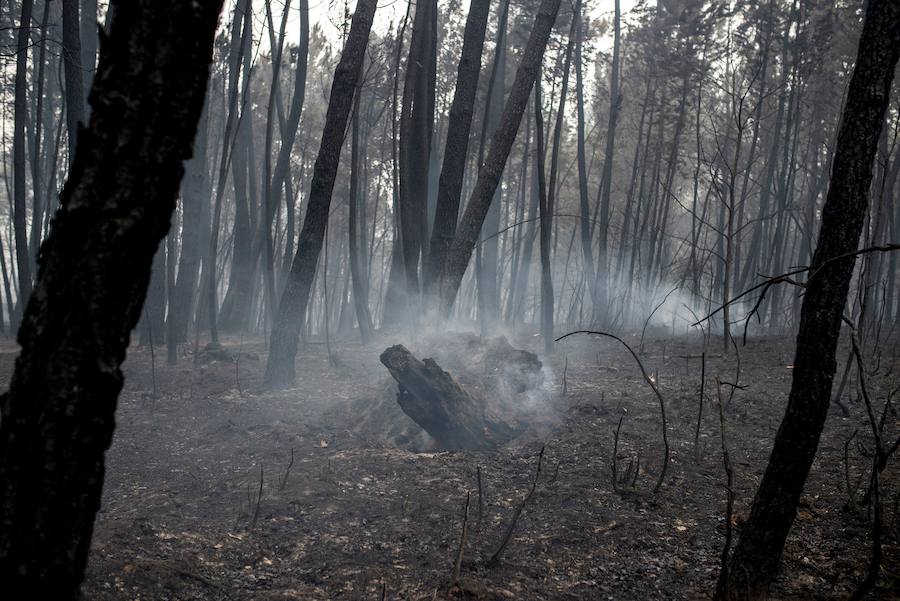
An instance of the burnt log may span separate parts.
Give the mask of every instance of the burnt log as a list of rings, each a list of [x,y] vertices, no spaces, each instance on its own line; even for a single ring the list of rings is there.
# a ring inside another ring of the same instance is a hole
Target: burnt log
[[[399,385],[397,400],[404,413],[431,435],[443,450],[490,450],[504,444],[519,434],[522,429],[510,425],[490,415],[484,400],[468,392],[448,373],[441,368],[433,359],[427,358],[421,361],[402,345],[397,345],[387,348],[379,358]]]

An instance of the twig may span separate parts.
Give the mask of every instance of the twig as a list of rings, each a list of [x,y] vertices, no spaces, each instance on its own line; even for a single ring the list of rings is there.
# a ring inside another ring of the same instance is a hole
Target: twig
[[[294,463],[294,450],[292,446],[291,451],[291,457],[290,462],[287,467],[281,481],[279,490],[285,490],[291,468]]]
[[[699,462],[700,453],[699,452],[699,438],[702,420],[703,412],[705,388],[706,356],[706,352],[704,350],[701,356],[701,378],[699,398],[699,405],[696,429],[695,428],[694,447],[695,461]]]
[[[720,425],[721,443],[723,455],[723,463],[726,475],[726,505],[725,528],[725,542],[721,556],[721,566],[716,598],[727,598],[728,576],[728,562],[733,534],[733,526],[732,521],[735,496],[733,486],[733,471],[726,442],[724,411],[721,392],[721,384],[717,378],[717,395]]]
[[[866,497],[871,493],[874,498],[874,512],[872,530],[872,555],[867,574],[865,578],[851,596],[849,601],[860,601],[873,589],[877,582],[883,557],[883,552],[881,540],[882,528],[882,506],[880,494],[880,474],[885,468],[889,454],[885,450],[882,439],[882,431],[875,416],[868,390],[861,347],[855,325],[849,320],[843,317],[849,328],[852,348],[857,365],[860,391],[864,400],[875,444],[875,450],[872,458],[873,464],[870,479],[870,487]]]
[[[263,465],[261,462],[260,467],[260,474],[259,487],[255,510],[254,511],[251,523],[251,528],[255,527],[258,519],[262,495],[263,493],[263,484],[264,480],[263,473]]]
[[[511,538],[516,525],[526,505],[533,495],[541,472],[542,461],[544,453],[545,447],[542,445],[538,458],[537,466],[534,478],[530,489],[514,514],[512,519],[499,547],[491,557],[487,563],[488,566],[494,566],[499,562],[501,554],[505,549]]]
[[[833,257],[825,261],[816,268],[809,266],[795,269],[776,276],[767,277],[764,281],[744,291],[728,300],[716,309],[691,325],[698,325],[708,320],[729,306],[733,305],[741,299],[759,289],[763,288],[762,297],[771,286],[780,283],[789,283],[803,287],[807,286],[812,279],[821,273],[824,268],[835,262],[873,252],[888,252],[900,250],[900,244],[891,243],[878,246],[873,246]],[[809,278],[802,284],[795,281],[791,277],[811,271]],[[757,308],[761,301],[757,302]],[[751,315],[756,311],[751,311]]]
[[[853,507],[855,504],[855,498],[857,487],[851,487],[850,479],[849,460],[849,448],[850,444],[856,436],[859,431],[855,429],[851,436],[844,442],[844,463],[845,481],[848,497],[848,506]]]
[[[567,384],[568,355],[566,355],[564,360],[563,381],[563,390],[562,392],[563,396],[566,396],[568,391]]]
[[[665,303],[671,294],[678,290],[680,286],[674,286],[654,308],[646,318],[643,325],[639,345],[639,352],[643,353],[645,333],[650,321],[655,314]]]
[[[580,330],[568,333],[556,339],[556,342],[577,334],[585,334],[602,336],[614,339],[623,345],[629,352],[636,361],[644,379],[656,395],[659,402],[662,425],[662,435],[664,447],[664,455],[662,469],[658,480],[653,490],[654,494],[659,491],[664,481],[669,461],[670,453],[670,449],[667,434],[667,421],[665,407],[665,401],[659,389],[656,384],[646,371],[643,364],[638,356],[632,348],[622,339],[612,334],[600,331]]]
[[[240,334],[240,338],[238,350],[236,357],[234,358],[235,368],[235,374],[236,386],[238,390],[240,397],[243,397],[243,392],[241,383],[240,378],[240,373],[239,368],[242,351],[244,335],[243,326],[242,326]]]
[[[468,521],[469,513],[470,493],[468,490],[467,492],[464,510],[464,516],[458,553],[454,567],[453,576],[453,583],[455,584],[459,582],[461,567],[468,535]]]
[[[611,472],[611,477],[614,490],[618,490],[618,445],[620,437],[620,432],[625,414],[623,413],[620,417],[616,430],[614,432],[614,445],[610,464]]]
[[[149,345],[151,361],[151,371],[152,393],[152,400],[156,401],[157,397],[156,369],[155,366],[155,354],[152,327],[152,323],[146,305],[144,311],[147,327]]]
[[[476,527],[480,528],[481,526],[483,514],[483,492],[481,472],[481,467],[478,465],[477,470],[478,501],[478,513],[477,518]]]

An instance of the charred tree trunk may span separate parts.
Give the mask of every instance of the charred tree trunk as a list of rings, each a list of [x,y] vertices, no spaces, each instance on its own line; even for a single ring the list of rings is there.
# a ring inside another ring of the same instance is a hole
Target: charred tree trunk
[[[836,363],[835,356],[842,316],[855,263],[853,258],[839,258],[857,249],[867,210],[867,197],[872,178],[874,156],[890,97],[891,84],[900,53],[900,4],[895,0],[869,0],[855,68],[850,83],[836,147],[830,186],[823,211],[821,228],[802,307],[791,391],[785,416],[777,434],[769,463],[753,504],[750,517],[741,534],[727,570],[721,574],[717,599],[727,600],[764,599],[776,573],[787,535],[796,514],[799,498],[814,458],[828,410]]]
[[[348,226],[349,238],[349,268],[352,281],[352,295],[362,343],[367,344],[371,338],[373,327],[368,305],[367,279],[363,273],[363,260],[362,253],[365,248],[365,223],[360,218],[361,209],[365,201],[360,189],[360,141],[359,112],[360,91],[358,91],[354,103],[351,130],[351,155]]]
[[[475,278],[478,319],[483,335],[488,332],[499,317],[498,284],[499,235],[503,189],[498,183],[481,229],[481,240],[476,249]],[[485,113],[483,118],[477,166],[483,165],[485,148],[488,138],[493,137],[502,116],[505,90],[508,36],[507,36],[510,2],[506,0],[499,18],[495,49],[485,104]]]
[[[19,285],[16,311],[12,326],[16,327],[24,308],[25,301],[31,294],[32,279],[27,237],[26,202],[27,187],[26,176],[26,123],[28,119],[27,85],[28,55],[33,8],[33,0],[22,0],[20,26],[18,33],[14,99],[13,174],[14,212],[13,217],[17,272]]]
[[[433,131],[434,107],[430,99],[431,84],[434,80],[431,48],[437,41],[432,22],[437,9],[436,0],[421,0],[417,3],[403,92],[403,103],[400,120],[399,206],[401,248],[405,278],[404,292],[407,306],[412,312],[417,310],[420,292],[419,265],[427,238],[428,227],[427,216],[427,195],[428,191],[427,166]]]
[[[83,70],[81,64],[80,22],[79,13],[79,0],[62,0],[62,14],[63,52],[66,92],[66,109],[68,136],[69,164],[73,160],[77,143],[77,135],[80,124],[84,122],[85,103]]]
[[[319,258],[322,248],[345,131],[352,107],[354,94],[362,74],[362,66],[376,6],[376,0],[360,0],[353,17],[348,37],[335,73],[321,143],[312,178],[305,217],[292,267],[274,321],[265,380],[269,387],[289,387],[295,381],[295,357]]]
[[[516,137],[520,122],[539,72],[542,59],[560,4],[560,0],[543,0],[535,18],[535,23],[525,48],[497,130],[492,140],[489,152],[476,181],[475,186],[453,242],[441,270],[440,285],[440,297],[441,311],[445,316],[450,312],[477,241],[478,236],[503,172],[509,154]]]
[[[610,282],[608,266],[608,238],[611,198],[612,170],[614,158],[616,131],[622,99],[619,89],[620,51],[620,1],[616,0],[614,19],[614,42],[612,62],[610,70],[610,102],[604,160],[598,199],[600,212],[599,223],[599,247],[597,261],[596,281],[593,286],[595,291],[593,319],[605,324],[610,317],[608,307]]]
[[[167,338],[173,343],[181,343],[187,340],[188,327],[193,311],[199,279],[201,257],[203,246],[202,242],[208,233],[210,187],[207,160],[208,120],[208,109],[205,105],[199,121],[193,156],[185,166],[184,183],[182,187],[182,228],[181,249],[174,292],[171,296],[173,300],[167,319]]]
[[[44,244],[35,292],[30,298],[18,338],[22,347],[8,393],[3,396],[0,441],[0,574],[6,590],[46,599],[76,599],[87,559],[95,513],[99,507],[104,473],[104,454],[112,439],[116,401],[123,382],[120,369],[131,332],[141,311],[154,253],[169,227],[183,170],[182,162],[189,157],[209,73],[214,33],[222,1],[120,0],[113,32],[102,48],[100,68],[91,96],[94,109],[90,127],[84,130],[48,241]]]
[[[458,218],[462,187],[480,69],[490,4],[490,0],[483,0],[471,3],[464,34],[463,47],[458,69],[456,86],[449,116],[446,145],[440,174],[436,209],[429,248],[429,260],[424,279],[426,293],[432,294],[441,266],[455,234]]]

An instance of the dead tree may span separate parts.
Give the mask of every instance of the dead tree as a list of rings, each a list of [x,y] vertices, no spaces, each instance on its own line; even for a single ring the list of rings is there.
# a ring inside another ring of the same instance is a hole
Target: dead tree
[[[440,281],[440,296],[441,312],[446,315],[452,307],[495,192],[497,188],[535,82],[539,73],[543,55],[560,6],[560,0],[542,0],[511,89],[484,164],[479,173],[467,207],[441,270]]]
[[[445,150],[439,180],[438,194],[429,250],[429,261],[424,276],[426,294],[431,294],[439,273],[440,267],[451,244],[456,230],[470,133],[474,112],[474,108],[490,4],[489,0],[471,3],[465,29],[453,100],[450,109]]]
[[[314,168],[304,223],[299,237],[298,246],[274,321],[265,378],[269,387],[289,387],[295,380],[295,357],[319,258],[324,241],[333,190],[345,133],[358,83],[362,75],[362,66],[376,6],[376,0],[360,0],[353,17],[348,37],[339,63],[336,68],[319,151]]]
[[[14,200],[13,224],[19,292],[16,308],[11,326],[15,328],[24,307],[24,301],[31,293],[32,281],[30,260],[28,253],[26,210],[27,183],[26,178],[26,125],[28,118],[27,79],[31,24],[33,12],[33,0],[22,0],[20,26],[17,36],[17,43],[14,100],[13,166],[13,188]]]
[[[890,96],[891,84],[900,53],[900,3],[895,0],[869,0],[855,67],[849,86],[832,168],[831,183],[823,210],[817,248],[812,263],[814,275],[808,280],[802,306],[792,384],[785,416],[776,436],[770,460],[753,504],[750,517],[742,531],[725,577],[721,578],[715,598],[728,601],[764,599],[777,570],[785,540],[795,517],[800,496],[815,455],[830,403],[830,396],[836,364],[835,356],[842,316],[855,263],[854,258],[832,259],[856,251],[866,215],[875,154]]]
[[[112,440],[117,397],[124,381],[120,368],[131,333],[140,315],[155,251],[168,230],[183,172],[183,162],[189,158],[209,74],[214,34],[222,0],[134,0],[114,2],[117,12],[111,36],[104,41],[91,98],[93,109],[90,127],[82,131],[70,176],[63,190],[50,237],[43,245],[35,291],[29,298],[18,337],[21,348],[8,392],[3,396],[0,447],[0,579],[11,598],[76,599],[86,563],[95,514],[99,508],[104,474],[104,455]]]
[[[69,165],[73,159],[77,142],[78,129],[84,120],[84,109],[85,97],[83,88],[84,80],[84,73],[81,63],[80,19],[79,14],[79,0],[62,0],[62,18],[63,56],[66,90],[66,114],[68,135]]]

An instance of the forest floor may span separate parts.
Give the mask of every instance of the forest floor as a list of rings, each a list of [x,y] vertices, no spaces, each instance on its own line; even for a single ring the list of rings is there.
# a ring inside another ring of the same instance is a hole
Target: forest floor
[[[653,494],[663,457],[659,404],[630,355],[616,341],[583,337],[567,339],[545,364],[548,374],[541,414],[524,434],[496,452],[446,452],[419,448],[399,431],[406,426],[393,398],[395,385],[377,358],[386,346],[400,342],[421,351],[419,342],[385,334],[366,348],[355,342],[333,343],[331,359],[324,343],[305,343],[298,357],[297,387],[274,393],[263,390],[264,346],[261,341],[225,339],[226,354],[205,353],[198,367],[186,349],[176,367],[165,366],[165,350],[131,347],[125,367],[126,383],[120,399],[114,444],[108,455],[103,506],[97,519],[84,594],[86,599],[567,599],[709,599],[715,586],[725,534],[725,482],[715,378],[742,386],[728,403],[729,384],[723,389],[725,438],[734,471],[736,537],[745,518],[787,401],[794,341],[790,338],[753,338],[740,351],[740,375],[734,353],[721,356],[721,340],[711,340],[698,449],[694,445],[700,383],[702,340],[647,335],[640,357],[665,396],[672,458],[660,492]],[[833,405],[772,594],[773,599],[844,599],[864,577],[870,557],[870,527],[866,507],[848,502],[847,480],[865,490],[868,464],[856,443],[872,440],[863,403],[855,402],[847,418]],[[885,563],[873,599],[900,599],[899,460],[885,473]],[[870,382],[877,407],[881,407],[900,360],[882,357]],[[534,480],[541,448],[545,448],[537,484],[497,564],[488,564]],[[466,547],[457,586],[452,575],[459,548],[467,491],[471,492]],[[615,429],[621,421],[616,467],[622,484],[613,487],[611,468]],[[537,351],[538,337],[515,337],[512,344]],[[0,354],[5,380],[11,368],[14,348]],[[886,432],[898,435],[898,415],[890,412]],[[625,337],[638,351],[640,336]]]

